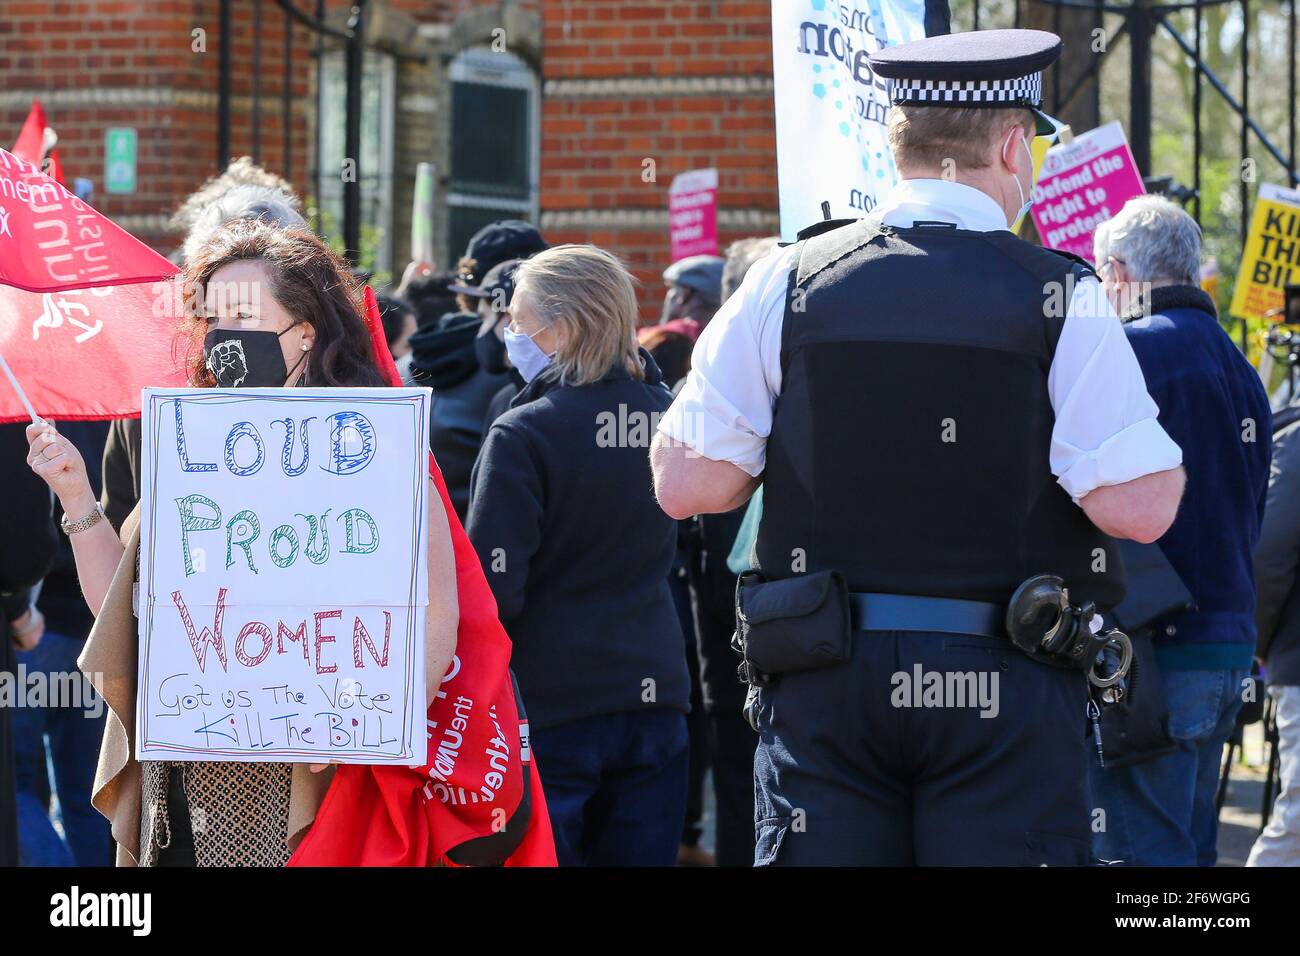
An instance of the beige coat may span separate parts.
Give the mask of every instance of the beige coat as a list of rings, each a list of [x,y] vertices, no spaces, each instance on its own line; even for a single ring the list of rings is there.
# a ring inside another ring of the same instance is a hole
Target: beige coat
[[[138,505],[122,526],[121,534],[126,549],[79,661],[79,666],[107,703],[108,713],[92,797],[93,806],[110,821],[119,866],[136,866],[140,855],[140,834],[142,811],[142,769],[134,754],[137,674],[138,622],[133,610],[133,596],[140,536]],[[333,767],[320,774],[311,773],[307,764],[293,764],[288,825],[288,846],[295,848],[313,821],[334,774]]]

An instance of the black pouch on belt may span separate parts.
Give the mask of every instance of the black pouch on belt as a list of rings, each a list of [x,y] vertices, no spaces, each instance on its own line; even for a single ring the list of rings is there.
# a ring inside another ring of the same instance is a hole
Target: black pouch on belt
[[[846,583],[838,572],[824,571],[766,582],[753,572],[741,576],[737,585],[736,648],[754,669],[769,675],[822,668],[847,661],[851,653],[852,623]]]

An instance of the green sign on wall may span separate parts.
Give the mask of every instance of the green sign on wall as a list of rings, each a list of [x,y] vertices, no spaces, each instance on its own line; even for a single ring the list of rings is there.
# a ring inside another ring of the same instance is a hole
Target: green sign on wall
[[[134,193],[136,189],[137,151],[137,133],[136,128],[107,128],[105,136],[105,189],[107,193],[124,194]]]

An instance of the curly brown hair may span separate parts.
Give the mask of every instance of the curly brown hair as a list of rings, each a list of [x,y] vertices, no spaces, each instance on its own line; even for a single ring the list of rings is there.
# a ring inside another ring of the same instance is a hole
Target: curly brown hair
[[[193,386],[210,387],[216,385],[201,352],[207,328],[203,294],[211,277],[223,266],[239,261],[252,260],[261,262],[267,270],[271,295],[296,321],[310,323],[315,331],[315,347],[309,352],[303,383],[315,386],[380,386],[387,385],[376,366],[371,339],[363,317],[362,292],[347,263],[312,233],[272,225],[259,220],[236,220],[221,228],[188,263],[185,272],[185,313],[181,327],[190,382]]]

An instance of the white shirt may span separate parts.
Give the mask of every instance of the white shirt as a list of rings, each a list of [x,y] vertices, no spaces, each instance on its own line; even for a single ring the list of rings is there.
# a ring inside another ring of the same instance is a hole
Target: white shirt
[[[1076,502],[1097,487],[1118,484],[1182,464],[1182,451],[1157,422],[1158,408],[1146,389],[1145,380],[1119,320],[1096,279],[1089,278],[1075,284],[1048,377],[1049,396],[1055,415],[1049,464],[1058,481]],[[659,424],[659,431],[710,459],[729,461],[753,477],[764,472],[766,442],[771,431],[774,403],[781,390],[781,336],[790,270],[796,265],[797,245],[779,247],[752,266],[739,289],[719,308],[694,347],[691,372],[678,396]],[[991,197],[972,187],[949,181],[916,179],[902,181],[882,199],[875,213],[885,224],[907,228],[916,220],[947,222],[970,231],[1007,230],[1005,213]]]

